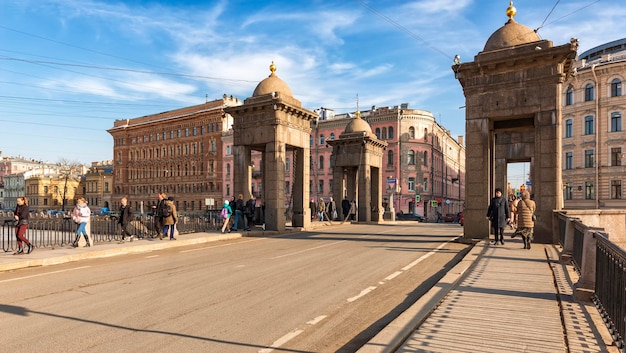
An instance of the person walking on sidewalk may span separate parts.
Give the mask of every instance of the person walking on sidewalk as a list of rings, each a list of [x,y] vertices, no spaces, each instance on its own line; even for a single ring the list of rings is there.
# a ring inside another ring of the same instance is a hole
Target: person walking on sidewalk
[[[163,206],[161,214],[163,218],[163,223],[162,236],[167,236],[169,231],[169,240],[176,240],[175,235],[175,225],[178,219],[177,211],[172,198],[167,198],[167,195],[163,194],[164,198]]]
[[[78,243],[82,234],[85,238],[86,242],[86,247],[89,247],[93,245],[93,242],[91,238],[87,233],[86,228],[87,224],[90,220],[91,212],[84,197],[79,197],[72,213],[72,218],[74,222],[78,224],[78,228],[76,232],[76,236],[75,240],[72,244],[73,247],[78,247]]]
[[[33,246],[31,242],[27,239],[25,235],[28,227],[29,211],[28,202],[25,196],[21,196],[17,198],[17,205],[14,213],[15,227],[15,236],[16,234],[18,248],[14,255],[19,255],[24,254],[23,244],[25,244],[28,248],[26,253],[29,254],[33,251]]]
[[[239,230],[239,223],[240,219],[243,224],[243,228],[241,228],[242,230],[246,229],[246,221],[244,216],[244,212],[245,204],[243,198],[243,194],[238,194],[238,198],[235,202],[235,210],[234,208],[235,215],[235,219],[233,228],[236,230]]]
[[[122,197],[120,201],[121,205],[119,211],[119,217],[118,222],[121,227],[121,239],[120,243],[124,243],[127,236],[132,243],[133,240],[133,235],[129,231],[129,226],[132,216],[131,207],[128,203],[127,197]]]
[[[534,223],[533,216],[536,210],[536,205],[534,201],[530,199],[530,195],[528,191],[524,191],[521,196],[521,200],[518,202],[517,209],[518,227],[516,232],[511,236],[513,237],[519,234],[524,242],[524,249],[530,249],[533,238],[534,230]]]
[[[228,225],[233,212],[231,208],[228,200],[224,200],[224,202],[221,213],[221,217],[223,220],[223,224],[221,230],[222,234],[228,231],[228,233],[232,232]]]
[[[317,210],[319,219],[319,221],[323,222],[324,220],[324,215],[326,211],[326,205],[323,198],[321,196],[318,200]]]
[[[507,200],[502,197],[502,190],[499,188],[495,188],[495,197],[492,198],[490,204],[488,208],[486,217],[491,223],[491,228],[494,234],[494,239],[493,244],[495,245],[499,242],[504,246],[503,238],[504,228],[507,224],[510,219],[510,213]]]

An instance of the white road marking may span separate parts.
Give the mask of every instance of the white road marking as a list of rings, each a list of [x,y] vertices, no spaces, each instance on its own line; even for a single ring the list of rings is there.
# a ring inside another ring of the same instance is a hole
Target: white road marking
[[[322,315],[317,317],[312,320],[308,321],[307,324],[312,325],[314,325],[320,322],[327,317],[326,315]]]
[[[258,353],[268,353],[273,351],[274,349],[279,348],[283,345],[303,332],[305,330],[295,330],[278,339],[267,348],[259,350]]]
[[[392,274],[386,277],[385,280],[389,281],[390,280],[398,276],[404,272],[402,271],[397,271]]]
[[[456,237],[442,244],[435,249],[428,253],[422,256],[416,260],[412,262],[406,266],[401,269],[404,271],[406,271],[410,269],[424,260],[433,255],[442,248],[444,247],[454,240],[458,238]]]
[[[32,278],[37,277],[45,276],[47,275],[60,273],[72,271],[92,267],[90,266],[81,266],[83,267],[78,267],[70,269],[56,271],[39,274],[27,276],[16,278],[4,280],[1,280],[0,283],[2,283],[20,280]]]
[[[246,243],[259,241],[268,239],[266,238],[257,238],[259,239],[254,239],[246,241],[231,243],[226,243],[218,245],[210,246],[203,247],[199,248],[185,250],[181,250],[180,253],[184,253],[198,251],[215,248],[227,246],[242,244]]]
[[[345,240],[341,240],[343,241],[339,241],[331,243],[325,244],[315,247],[310,248],[296,252],[282,255],[270,258],[272,260],[281,258],[291,256],[318,249],[329,246],[338,244],[347,241]]]
[[[378,287],[372,286],[369,287],[361,291],[362,292],[358,295],[347,299],[348,302],[352,302],[364,296],[372,291]]]
[[[151,255],[149,256],[144,257],[146,258],[154,258],[160,256],[158,255]]]

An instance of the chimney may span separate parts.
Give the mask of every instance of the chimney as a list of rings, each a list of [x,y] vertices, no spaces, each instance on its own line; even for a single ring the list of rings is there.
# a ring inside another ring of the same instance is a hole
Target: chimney
[[[463,146],[464,146],[464,137],[463,135],[459,135],[457,140],[460,145]]]

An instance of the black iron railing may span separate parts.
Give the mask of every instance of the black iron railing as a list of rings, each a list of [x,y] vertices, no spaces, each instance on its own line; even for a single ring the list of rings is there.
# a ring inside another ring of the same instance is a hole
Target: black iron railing
[[[596,238],[596,276],[594,301],[614,340],[620,349],[624,350],[626,330],[626,251],[616,245],[597,232],[594,237]]]

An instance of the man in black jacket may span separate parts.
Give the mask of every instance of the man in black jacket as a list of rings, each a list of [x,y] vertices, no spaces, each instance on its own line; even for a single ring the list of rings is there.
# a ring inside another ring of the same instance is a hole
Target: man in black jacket
[[[494,239],[493,244],[497,245],[498,241],[504,246],[503,237],[504,227],[506,226],[510,218],[510,214],[507,200],[502,197],[502,190],[499,188],[495,188],[495,197],[491,199],[490,204],[488,208],[486,217],[491,223],[491,228],[494,234]]]

